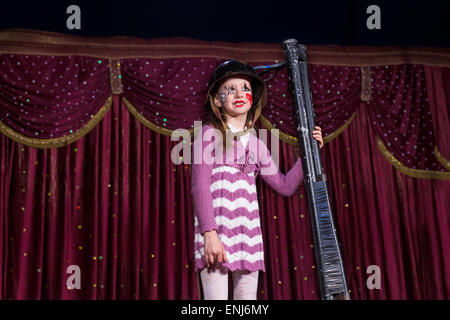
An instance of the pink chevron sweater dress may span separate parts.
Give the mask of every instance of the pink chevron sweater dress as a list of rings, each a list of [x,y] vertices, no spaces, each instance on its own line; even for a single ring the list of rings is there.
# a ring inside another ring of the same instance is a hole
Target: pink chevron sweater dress
[[[279,170],[264,142],[257,137],[254,133],[250,132],[237,141],[233,142],[233,152],[218,152],[214,147],[215,128],[208,124],[203,126],[201,130],[194,140],[193,147],[194,161],[192,165],[191,188],[194,205],[194,248],[195,270],[200,272],[205,266],[203,232],[215,229],[225,248],[227,261],[221,264],[231,271],[240,270],[258,271],[265,271],[263,241],[260,222],[259,210],[255,180],[258,174],[276,191],[284,196],[289,196],[293,194],[303,180],[303,173],[300,157],[286,175],[282,174]],[[230,126],[231,131],[236,131]]]

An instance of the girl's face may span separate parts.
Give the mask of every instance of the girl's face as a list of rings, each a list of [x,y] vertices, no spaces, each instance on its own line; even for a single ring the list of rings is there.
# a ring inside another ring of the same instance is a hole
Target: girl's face
[[[245,114],[251,109],[252,103],[252,95],[251,86],[250,82],[248,78],[244,76],[238,76],[226,79],[220,86],[217,92],[214,97],[214,101],[216,106],[224,108],[224,113],[232,117],[240,115]]]

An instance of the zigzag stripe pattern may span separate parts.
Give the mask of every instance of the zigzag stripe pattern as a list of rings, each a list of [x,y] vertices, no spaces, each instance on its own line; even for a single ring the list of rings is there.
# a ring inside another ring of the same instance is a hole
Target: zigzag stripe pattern
[[[261,234],[261,229],[259,225],[251,229],[244,225],[232,226],[234,227],[229,228],[226,226],[222,225],[218,225],[218,234],[223,234],[229,237],[236,236],[234,235],[241,234],[245,234],[251,237]],[[198,221],[195,227],[196,236],[202,236],[199,232],[199,228]],[[256,218],[254,219],[258,220],[260,219]]]
[[[227,267],[230,271],[239,270],[244,270],[255,271],[260,270],[265,271],[264,260],[259,260],[253,263],[251,263],[245,260],[240,260],[232,263],[223,263],[222,265]],[[195,264],[196,269],[198,270],[202,270],[206,265],[204,260],[202,260],[196,259]]]
[[[244,234],[240,234],[230,237],[227,236],[223,234],[220,234],[219,237],[222,242],[227,246],[231,248],[235,245],[240,243],[244,243],[250,247],[252,247],[263,242],[262,236],[261,235],[257,235],[253,237],[249,237],[248,235]],[[204,237],[199,237],[195,239],[195,243],[198,244],[203,245],[204,243]]]
[[[246,190],[244,189],[240,189],[235,192],[232,192],[225,189],[218,189],[211,193],[212,197],[213,198],[224,197],[230,200],[231,201],[233,201],[241,197],[245,197],[250,202],[254,201],[258,201],[257,193],[250,193]],[[245,216],[245,210],[241,210],[241,214],[242,212]]]
[[[210,225],[213,216],[217,227],[217,235],[222,242],[227,253],[227,263],[221,263],[232,271],[245,269],[253,271],[260,270],[265,270],[263,240],[260,223],[258,196],[255,181],[257,171],[247,173],[243,172],[241,167],[234,164],[220,164],[212,168],[210,189],[212,205],[213,212],[198,212],[194,217],[194,247],[195,267],[197,272],[205,267],[204,254],[204,237],[200,232],[199,220],[197,214],[204,214],[205,222]]]
[[[255,178],[255,176],[247,176],[244,174],[233,174],[228,172],[224,172],[219,175],[217,175],[211,176],[211,183],[212,183],[219,180],[228,180],[228,181],[233,183],[240,180],[245,180],[251,184],[254,184]]]
[[[231,182],[227,180],[218,180],[212,183],[210,189],[211,193],[219,189],[225,189],[231,192],[235,192],[240,189],[244,189],[245,190],[249,193],[256,193],[256,185],[252,184],[250,184],[246,181],[242,179],[234,182]]]
[[[229,219],[228,217],[219,215],[215,217],[216,224],[223,227],[224,229],[226,228],[230,230],[231,231],[236,228],[240,228],[244,227],[248,229],[248,231],[252,231],[253,229],[261,227],[260,226],[260,222],[259,218],[256,218],[251,220],[248,218],[244,216],[240,216],[233,219]],[[198,228],[198,220],[194,222],[194,226]]]
[[[253,263],[257,261],[263,261],[264,257],[264,253],[263,251],[259,251],[252,254],[251,254],[246,251],[236,251],[238,252],[231,253],[227,253],[227,259],[229,264],[235,263],[233,262],[244,260]],[[195,258],[198,259],[202,259],[204,256],[204,250],[205,249],[201,248],[195,254]]]
[[[212,176],[213,176],[219,173],[227,172],[232,174],[241,173],[243,172],[237,168],[230,166],[224,165],[214,168],[212,171]],[[252,172],[247,175],[251,176],[254,176],[254,173]]]
[[[213,200],[213,208],[223,207],[231,211],[235,210],[238,208],[245,208],[250,212],[254,211],[259,209],[258,202],[257,200],[250,202],[245,198],[241,197],[233,201],[230,201],[229,199],[222,197],[214,199]]]
[[[226,252],[228,253],[232,253],[240,251],[244,251],[249,253],[250,254],[261,251],[264,251],[263,244],[262,242],[254,245],[255,246],[250,246],[244,243],[238,243],[232,246],[228,246],[225,244],[223,244]],[[204,248],[204,244],[200,243],[195,243],[195,251],[199,251],[202,248]]]

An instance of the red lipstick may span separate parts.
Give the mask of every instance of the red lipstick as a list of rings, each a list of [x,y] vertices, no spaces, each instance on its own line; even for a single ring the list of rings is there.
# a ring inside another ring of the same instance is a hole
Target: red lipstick
[[[238,100],[233,103],[236,107],[241,107],[245,105],[245,101],[241,100]]]

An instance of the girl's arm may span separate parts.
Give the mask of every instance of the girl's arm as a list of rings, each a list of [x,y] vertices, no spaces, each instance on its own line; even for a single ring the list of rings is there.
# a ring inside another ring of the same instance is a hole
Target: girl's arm
[[[267,182],[273,189],[283,196],[288,197],[295,193],[300,184],[303,180],[303,173],[301,161],[301,158],[299,157],[294,165],[287,174],[281,173],[278,167],[274,161],[266,145],[260,140],[261,150],[260,163],[261,169],[260,174],[263,180]]]
[[[202,141],[203,132],[211,127],[203,126],[201,131],[194,140],[192,154],[195,157],[202,157],[200,164],[192,163],[191,182],[191,193],[193,197],[194,207],[194,214],[197,216],[199,224],[200,232],[203,235],[205,231],[216,230],[218,228],[214,218],[212,200],[212,196],[210,190],[213,164],[206,163],[203,157],[203,149],[212,142],[210,141]],[[201,150],[200,154],[193,154],[197,151]]]

